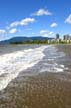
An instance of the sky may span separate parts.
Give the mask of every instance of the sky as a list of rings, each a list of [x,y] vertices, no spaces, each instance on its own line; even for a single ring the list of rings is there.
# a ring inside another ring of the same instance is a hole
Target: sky
[[[3,40],[18,36],[39,36],[50,37],[54,37],[55,35],[55,34],[59,33],[61,38],[64,34],[70,34],[71,36],[71,0],[0,0],[0,40]]]

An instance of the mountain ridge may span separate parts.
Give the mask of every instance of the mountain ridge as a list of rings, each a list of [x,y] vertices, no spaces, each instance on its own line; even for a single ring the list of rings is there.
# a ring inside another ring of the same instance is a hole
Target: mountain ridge
[[[38,36],[28,37],[24,36],[24,37],[17,36],[6,40],[4,40],[0,41],[0,44],[9,44],[13,42],[24,42],[30,40],[51,40],[55,38],[50,37],[46,37]]]

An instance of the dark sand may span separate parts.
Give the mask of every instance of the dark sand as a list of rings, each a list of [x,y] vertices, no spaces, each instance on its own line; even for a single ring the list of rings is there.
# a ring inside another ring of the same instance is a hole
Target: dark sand
[[[27,76],[26,73],[25,75],[21,73],[18,78],[17,78],[9,84],[7,88],[1,92],[0,93],[0,108],[71,108],[71,74],[69,70],[69,73],[65,72],[66,73],[48,73],[46,72],[34,75]],[[59,51],[63,51],[66,53],[68,60],[67,58],[67,62],[63,61],[61,62],[65,62],[71,70],[71,45],[61,45],[59,46],[55,46]],[[24,72],[24,73],[28,72],[27,73],[33,69],[28,69],[28,70]]]

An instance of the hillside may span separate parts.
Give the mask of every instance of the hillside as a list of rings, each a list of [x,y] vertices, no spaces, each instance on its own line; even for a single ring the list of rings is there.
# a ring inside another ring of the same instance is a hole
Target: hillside
[[[30,40],[52,40],[53,38],[46,37],[36,36],[34,37],[14,37],[10,39],[6,40],[0,41],[0,44],[9,44],[13,42],[24,42]]]

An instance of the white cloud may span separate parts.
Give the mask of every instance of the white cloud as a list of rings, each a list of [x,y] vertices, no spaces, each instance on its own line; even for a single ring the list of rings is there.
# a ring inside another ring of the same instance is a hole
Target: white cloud
[[[46,30],[42,30],[41,29],[40,34],[48,33],[48,31]]]
[[[65,21],[65,23],[71,24],[71,14],[70,14]]]
[[[35,22],[35,19],[33,18],[27,18],[22,20],[21,19],[20,25],[29,25],[27,24],[31,23]]]
[[[46,33],[41,36],[48,37],[49,36],[48,33]]]
[[[24,26],[29,24],[35,22],[35,19],[33,18],[26,18],[20,21],[16,21],[10,24],[10,27],[16,27],[20,25],[20,26]]]
[[[21,23],[18,21],[16,21],[12,23],[11,22],[10,27],[15,27],[19,25]]]
[[[51,32],[47,30],[41,30],[40,33],[41,36],[47,37],[51,37],[55,34],[51,31]]]
[[[49,35],[53,35],[54,33],[53,32],[49,32]]]
[[[49,33],[48,32],[47,30],[41,30],[40,33],[41,36],[47,37]]]
[[[2,29],[0,29],[0,40],[4,39],[4,37],[6,34],[6,30]]]
[[[50,27],[57,27],[58,25],[58,24],[54,22],[54,23],[51,24]]]
[[[4,29],[0,29],[0,34],[5,34],[6,32]]]
[[[35,16],[39,16],[48,15],[52,15],[52,13],[47,10],[43,9],[40,9],[31,15]]]
[[[8,32],[12,34],[17,32],[17,29],[15,28],[12,29]]]

